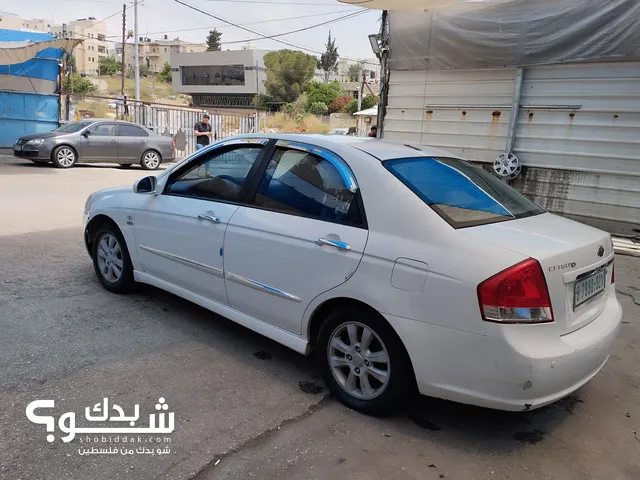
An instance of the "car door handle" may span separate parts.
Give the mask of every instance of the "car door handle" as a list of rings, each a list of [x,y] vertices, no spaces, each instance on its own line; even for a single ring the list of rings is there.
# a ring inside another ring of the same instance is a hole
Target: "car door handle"
[[[209,221],[213,223],[220,223],[220,221],[219,217],[218,217],[207,215],[200,214],[198,217],[199,220],[205,220]]]
[[[117,141],[115,140],[111,140],[110,143],[117,143]]]
[[[321,246],[330,246],[343,250],[348,251],[346,250],[351,250],[351,246],[347,243],[339,241],[333,240],[328,240],[323,238],[319,238],[314,242],[317,244]]]

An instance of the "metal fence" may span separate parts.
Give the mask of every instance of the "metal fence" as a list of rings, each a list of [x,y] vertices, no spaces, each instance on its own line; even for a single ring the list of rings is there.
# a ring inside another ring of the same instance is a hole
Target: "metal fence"
[[[213,141],[241,134],[257,132],[257,116],[253,113],[244,115],[220,113],[209,113],[204,109],[184,107],[166,104],[139,102],[109,97],[68,95],[63,101],[62,118],[68,121],[76,119],[97,117],[102,118],[111,118],[130,121],[146,127],[158,134],[173,137],[175,145],[177,158],[189,155],[196,150],[196,138],[193,132],[195,124],[202,119],[204,114],[209,114],[212,127],[212,137]]]

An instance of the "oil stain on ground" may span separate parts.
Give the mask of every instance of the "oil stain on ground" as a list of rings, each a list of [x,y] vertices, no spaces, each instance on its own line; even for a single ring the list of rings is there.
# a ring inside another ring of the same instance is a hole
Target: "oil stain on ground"
[[[258,351],[253,354],[257,359],[264,360],[268,360],[272,358],[272,356],[269,352],[263,351]]]
[[[435,424],[420,414],[412,414],[408,416],[416,425],[424,429],[432,431],[437,431],[442,430],[442,427]]]
[[[317,382],[300,381],[298,384],[300,390],[304,393],[316,395],[322,393],[324,388],[316,383]]]
[[[518,432],[514,434],[512,438],[522,443],[528,443],[532,445],[538,443],[544,439],[544,432],[535,428],[534,430],[525,432]]]

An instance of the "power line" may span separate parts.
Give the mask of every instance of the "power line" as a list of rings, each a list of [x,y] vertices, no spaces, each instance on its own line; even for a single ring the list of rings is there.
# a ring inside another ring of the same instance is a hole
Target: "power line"
[[[243,23],[242,26],[250,25],[285,21],[332,15],[336,15],[336,12],[324,12],[326,13],[321,13],[305,15],[286,17]],[[232,25],[224,24],[220,24],[211,26],[188,28],[184,29],[166,30],[145,33],[149,35],[182,32],[186,32],[202,30],[207,30],[232,27]],[[110,35],[106,38],[118,38],[118,35]],[[148,6],[150,5],[145,5],[145,7],[160,11],[161,10]]]
[[[194,10],[198,12],[211,17],[248,32],[251,33],[262,36],[263,38],[267,38],[267,36],[257,31],[247,28],[206,11],[182,1],[183,0],[174,0],[175,2]],[[273,41],[290,46],[298,49],[307,51],[318,54],[322,54],[323,52],[313,49],[294,44],[290,42],[285,41],[278,38],[273,38]],[[367,14],[370,10],[362,12]],[[249,40],[244,40],[243,42],[251,41]]]
[[[210,2],[235,3],[267,4],[276,5],[293,5],[304,6],[325,7],[336,8],[334,7],[350,8],[351,5],[338,4],[318,3],[284,1],[254,0],[204,0]]]
[[[236,41],[222,42],[220,43],[227,44],[231,44],[244,43],[252,41],[271,39],[300,32],[305,31],[321,26],[347,19],[353,18],[368,12],[369,11],[361,11],[349,14],[327,21],[318,24],[312,25],[295,30],[278,34],[272,35],[268,35],[256,38],[249,39]]]

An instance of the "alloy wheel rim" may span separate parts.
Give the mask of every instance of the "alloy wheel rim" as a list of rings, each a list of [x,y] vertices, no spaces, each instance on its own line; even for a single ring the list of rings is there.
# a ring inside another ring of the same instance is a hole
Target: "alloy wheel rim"
[[[390,361],[388,352],[386,347],[378,335],[368,326],[358,322],[345,322],[336,328],[332,334],[327,350],[328,361],[333,377],[343,390],[353,397],[363,400],[371,400],[381,395],[389,384],[390,376]]]
[[[72,166],[75,161],[75,154],[71,149],[67,148],[62,148],[64,149],[59,150],[57,154],[57,159],[60,164],[66,167]]]
[[[145,155],[144,161],[146,166],[150,168],[156,168],[159,164],[159,160],[158,155],[152,152],[150,152]]]
[[[97,261],[100,273],[105,280],[110,283],[115,283],[120,280],[124,269],[122,251],[119,243],[117,239],[114,235],[107,233],[100,238],[97,249]]]

